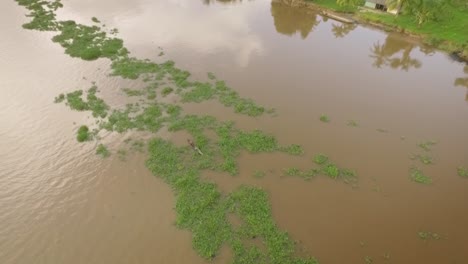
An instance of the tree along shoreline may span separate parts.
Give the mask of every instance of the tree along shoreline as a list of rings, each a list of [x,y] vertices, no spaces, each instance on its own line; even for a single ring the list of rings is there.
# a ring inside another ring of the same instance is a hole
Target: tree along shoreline
[[[311,9],[309,10],[317,11],[323,15],[327,16],[324,12],[345,18],[350,19],[363,26],[368,26],[389,32],[395,32],[403,34],[416,40],[424,44],[449,54],[451,58],[458,61],[468,63],[468,8],[466,11],[466,21],[462,18],[467,26],[463,28],[463,25],[458,28],[452,29],[453,35],[460,36],[466,36],[467,40],[462,40],[458,42],[450,39],[441,37],[442,34],[431,34],[423,31],[429,31],[438,26],[437,22],[428,22],[420,27],[416,23],[412,24],[409,16],[401,15],[397,16],[390,14],[361,7],[351,6],[341,6],[336,3],[336,0],[275,0],[293,7]],[[446,28],[448,26],[440,24],[440,27]],[[467,30],[466,35],[462,30]],[[456,11],[461,14],[463,11]],[[455,32],[458,30],[463,32]],[[443,29],[447,31],[450,29]]]

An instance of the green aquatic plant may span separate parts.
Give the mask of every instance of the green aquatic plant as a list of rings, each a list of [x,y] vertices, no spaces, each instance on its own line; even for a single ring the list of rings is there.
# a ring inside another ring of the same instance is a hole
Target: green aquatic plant
[[[229,246],[233,253],[233,263],[251,264],[268,262],[274,264],[315,264],[319,262],[312,258],[300,258],[295,255],[294,241],[274,223],[266,191],[256,188],[243,186],[229,194],[222,194],[215,184],[202,181],[199,176],[203,170],[209,169],[217,171],[223,168],[232,172],[237,170],[236,158],[242,149],[255,153],[287,150],[292,153],[299,153],[298,146],[281,147],[274,137],[260,131],[242,131],[235,128],[231,122],[220,122],[212,117],[189,115],[182,116],[180,106],[148,103],[138,104],[128,104],[125,108],[107,109],[96,95],[97,89],[90,89],[84,98],[83,90],[64,97],[71,109],[81,111],[92,111],[95,118],[101,121],[99,128],[122,133],[131,129],[154,132],[164,125],[171,131],[185,130],[191,134],[198,147],[204,151],[203,155],[196,154],[190,146],[177,147],[168,141],[156,138],[148,143],[149,156],[146,165],[154,175],[163,179],[174,191],[176,197],[177,227],[192,231],[193,248],[201,256],[209,260],[217,255],[222,246]],[[136,79],[142,76],[152,87],[147,89],[147,98],[153,97],[156,84],[152,81],[169,82],[181,97],[193,89],[199,92],[204,90],[188,80],[190,73],[179,69],[170,61],[161,64],[129,57],[122,40],[110,37],[98,27],[82,25],[72,21],[56,21],[54,10],[61,5],[57,0],[50,9],[46,0],[16,0],[30,10],[35,22],[32,27],[39,30],[53,30],[58,31],[53,40],[64,47],[66,53],[73,57],[89,60],[107,58],[111,60],[112,75],[128,79]],[[259,116],[265,111],[264,107],[255,104],[253,100],[242,98],[237,92],[218,81],[214,87],[213,97],[207,97],[204,93],[200,93],[205,100],[215,98],[228,107],[232,107],[235,112],[251,116]],[[94,132],[90,132],[88,127],[81,126],[77,136],[85,141],[92,138]],[[227,214],[235,214],[241,218],[242,224],[238,229],[227,221]],[[205,135],[206,130],[216,131],[217,140],[212,140]],[[264,247],[251,244],[253,238],[261,239]],[[119,158],[124,159],[127,153],[123,148],[117,152]]]
[[[105,145],[101,144],[99,144],[96,150],[96,154],[102,156],[100,157],[106,158],[110,156],[110,152]]]
[[[256,188],[243,186],[226,196],[221,195],[214,184],[202,182],[199,178],[200,171],[197,167],[197,160],[187,158],[192,156],[190,149],[186,147],[177,147],[167,141],[160,139],[153,139],[149,144],[149,158],[146,164],[152,172],[162,178],[175,189],[177,197],[176,207],[177,217],[176,224],[181,228],[191,230],[193,234],[193,247],[202,256],[208,259],[215,257],[222,245],[227,245],[232,249],[234,257],[233,263],[257,263],[262,259],[270,259],[272,263],[293,263],[316,264],[316,260],[312,258],[300,259],[294,256],[294,243],[285,233],[280,231],[273,221],[266,191]],[[238,215],[242,221],[241,226],[236,229],[226,219],[228,213]],[[266,248],[262,249],[255,246],[247,246],[245,242],[255,238],[261,238]]]
[[[319,119],[321,119],[319,120],[323,122],[326,123],[330,122],[330,118],[326,115],[321,115]]]
[[[365,256],[365,258],[364,259],[366,264],[372,264],[373,263],[373,259],[369,256]]]
[[[375,130],[381,133],[388,133],[388,130],[387,129],[379,128]]]
[[[66,99],[66,103],[72,110],[81,111],[91,111],[94,117],[99,117],[103,118],[107,116],[107,111],[109,110],[109,106],[102,99],[97,97],[96,94],[98,90],[96,86],[93,86],[87,91],[86,100],[85,102],[82,97],[84,92],[81,90],[77,90],[73,92],[68,93],[65,95],[61,94],[55,98],[55,102],[59,103]]]
[[[358,127],[359,125],[356,121],[352,120],[348,121],[347,125],[351,127]]]
[[[468,178],[468,169],[464,167],[461,166],[457,168],[457,174],[461,177],[463,177]]]
[[[64,101],[65,99],[65,95],[62,93],[55,97],[54,102],[56,103],[60,103]]]
[[[296,168],[292,167],[294,168],[288,168],[284,170],[284,174],[288,176],[300,176],[302,174],[300,170],[301,169]]]
[[[425,141],[418,144],[418,146],[422,149],[426,151],[430,151],[431,149],[437,142],[432,140],[427,140],[429,141]]]
[[[182,100],[185,102],[200,102],[212,99],[216,95],[216,91],[211,83],[205,83],[197,82],[193,84],[193,89],[182,94]]]
[[[304,150],[303,149],[300,145],[294,144],[288,146],[280,148],[280,150],[291,155],[295,155],[298,156],[304,154]]]
[[[123,46],[123,41],[120,39],[107,37],[105,32],[101,31],[99,27],[95,26],[87,26],[79,24],[73,21],[64,21],[59,22],[60,28],[60,33],[52,38],[52,41],[57,42],[65,48],[65,52],[72,57],[78,57],[84,60],[95,60],[99,58],[115,58],[119,56],[124,56],[128,54],[128,52]]]
[[[173,88],[169,87],[165,87],[162,91],[163,92],[161,92],[163,96],[166,96],[173,92]]]
[[[415,182],[423,184],[430,184],[432,183],[432,179],[427,176],[420,170],[416,168],[411,168],[410,171],[410,178]]]
[[[425,155],[418,155],[418,159],[424,164],[428,165],[429,164],[433,164],[433,158],[429,156]]]
[[[100,20],[98,18],[94,17],[92,17],[91,21],[92,19],[92,22],[96,23],[100,23]]]
[[[92,136],[90,132],[88,127],[84,125],[80,127],[77,132],[77,138],[78,142],[82,142],[91,140],[92,138]]]
[[[253,177],[258,178],[262,178],[267,174],[263,171],[258,170],[254,171],[253,176]]]
[[[144,90],[132,89],[127,88],[123,88],[122,91],[128,96],[141,96],[145,94],[145,91]]]
[[[314,156],[314,162],[317,164],[321,165],[327,163],[329,159],[328,157],[322,154],[316,154],[318,155]]]
[[[301,170],[297,168],[292,167],[290,168],[284,169],[283,172],[285,176],[294,176],[303,178],[306,180],[308,180],[317,175],[320,174],[320,170],[318,169],[313,168],[306,171],[301,171]]]
[[[56,16],[55,11],[63,6],[59,0],[53,1],[31,0],[15,0],[18,4],[27,8],[31,12],[26,16],[33,18],[30,22],[23,24],[23,28],[32,30],[47,31],[56,31],[60,28],[56,20]]]
[[[217,79],[216,78],[216,76],[211,72],[209,72],[207,73],[208,79],[213,80]]]
[[[330,177],[330,178],[337,179],[340,174],[340,170],[336,165],[332,164],[327,164],[323,167],[322,172],[326,175]]]
[[[127,79],[136,79],[143,74],[152,74],[157,73],[161,70],[159,64],[155,63],[148,60],[142,60],[132,57],[121,57],[123,58],[113,59],[111,67],[112,71],[112,75],[116,76],[120,76]]]
[[[427,231],[419,231],[418,233],[418,237],[422,240],[437,240],[441,239],[440,235],[436,233]]]

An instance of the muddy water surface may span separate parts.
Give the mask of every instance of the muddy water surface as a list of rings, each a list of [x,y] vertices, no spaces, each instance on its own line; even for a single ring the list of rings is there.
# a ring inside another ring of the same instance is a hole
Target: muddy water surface
[[[248,129],[260,128],[276,135],[282,144],[298,143],[304,146],[306,153],[302,159],[278,154],[240,155],[240,176],[205,174],[205,178],[217,183],[227,193],[242,184],[261,186],[269,192],[275,218],[280,226],[300,242],[301,254],[313,255],[323,263],[365,263],[366,255],[378,263],[465,263],[468,258],[465,248],[468,243],[468,181],[456,175],[456,167],[468,164],[468,109],[466,79],[468,75],[466,66],[400,35],[385,33],[364,27],[347,26],[307,11],[294,9],[280,3],[260,0],[239,2],[167,0],[109,1],[87,1],[67,0],[59,13],[59,19],[71,19],[88,24],[94,15],[109,27],[119,28],[119,34],[134,55],[159,61],[170,59],[199,78],[205,78],[206,72],[213,72],[245,96],[276,109],[279,116],[252,119],[238,116],[214,102],[185,106],[186,111],[211,114],[223,119],[236,120],[240,127]],[[69,112],[63,105],[53,104],[53,98],[60,93],[90,86],[90,81],[96,81],[105,99],[114,105],[124,105],[128,99],[119,92],[120,88],[139,85],[109,76],[109,61],[86,62],[68,57],[59,46],[50,41],[51,34],[22,29],[24,10],[13,1],[1,1],[0,31],[3,36],[0,45],[0,161],[0,263],[205,263],[191,248],[191,233],[175,228],[174,199],[171,190],[144,168],[145,154],[130,153],[124,162],[115,155],[105,161],[94,155],[95,143],[77,144],[74,133],[80,124],[94,122],[84,113]],[[340,166],[355,169],[359,175],[358,188],[321,177],[309,181],[282,176],[282,169],[293,166],[304,169],[312,167],[311,157],[317,153],[325,153]],[[408,169],[416,165],[434,180],[432,185],[426,186],[409,181]],[[106,134],[103,141],[115,150],[125,147],[124,138],[141,136]],[[426,154],[434,157],[434,165],[424,165],[409,158],[413,154]],[[424,242],[417,236],[419,231],[437,232],[443,239]],[[425,140],[437,140],[432,151],[425,153],[416,144]],[[261,180],[253,177],[255,169],[268,172]],[[321,114],[329,115],[331,122],[327,124],[318,121]],[[359,127],[347,127],[348,120],[357,120]],[[227,252],[215,262],[228,263]],[[173,139],[183,143],[179,134]],[[158,57],[161,46],[165,55]]]

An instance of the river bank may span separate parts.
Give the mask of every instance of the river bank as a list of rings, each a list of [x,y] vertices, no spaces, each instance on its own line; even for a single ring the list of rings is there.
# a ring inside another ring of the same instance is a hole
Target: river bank
[[[348,20],[351,19],[362,25],[366,25],[383,30],[387,32],[396,32],[404,34],[434,48],[447,52],[455,59],[461,61],[468,62],[468,20],[466,15],[463,10],[450,6],[450,12],[452,17],[450,21],[432,22],[430,21],[419,28],[413,21],[413,18],[406,15],[400,15],[397,17],[391,14],[369,9],[368,8],[340,6],[333,0],[279,0],[294,7],[305,8],[322,12],[333,13]]]

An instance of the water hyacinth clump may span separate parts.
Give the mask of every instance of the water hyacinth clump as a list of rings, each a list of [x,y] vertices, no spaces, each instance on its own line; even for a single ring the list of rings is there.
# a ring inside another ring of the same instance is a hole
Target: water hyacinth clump
[[[319,119],[321,121],[325,123],[326,123],[330,122],[330,118],[326,115],[321,115]]]
[[[438,234],[433,232],[425,231],[421,231],[419,232],[418,233],[418,237],[422,240],[426,240],[424,241],[431,240],[440,240],[441,238],[442,237]]]
[[[73,110],[82,111],[91,111],[94,117],[99,117],[103,118],[107,116],[107,111],[109,110],[109,106],[102,99],[97,97],[96,94],[98,92],[97,87],[93,85],[92,87],[87,90],[86,101],[83,98],[83,90],[77,90],[73,92],[67,93],[66,95],[62,94],[58,95],[55,99],[55,103],[60,103],[66,100],[66,104]]]
[[[77,132],[77,138],[78,142],[83,142],[88,141],[92,139],[92,136],[90,132],[89,133],[89,128],[86,126],[84,125],[80,127]]]
[[[105,145],[101,144],[99,144],[96,150],[96,154],[102,156],[100,157],[106,158],[110,156],[110,152]]]
[[[434,145],[436,145],[437,142],[432,140],[427,140],[429,141],[425,141],[418,144],[418,146],[422,149],[426,151],[430,151]]]
[[[468,178],[468,169],[464,167],[461,166],[457,168],[457,174],[461,177]]]
[[[432,183],[432,179],[425,175],[420,169],[416,168],[411,168],[410,171],[410,179],[415,182],[422,184],[430,184]]]

